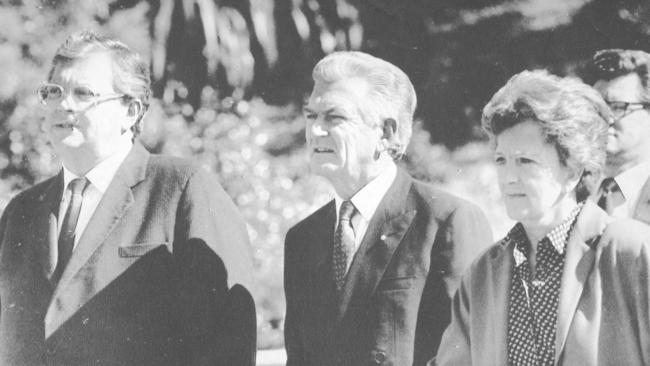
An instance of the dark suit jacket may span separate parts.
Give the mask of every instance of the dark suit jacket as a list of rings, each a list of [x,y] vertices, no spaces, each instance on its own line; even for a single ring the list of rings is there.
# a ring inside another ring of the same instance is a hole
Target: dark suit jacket
[[[288,231],[285,244],[285,289],[287,304],[285,327],[285,342],[288,358],[287,366],[357,366],[373,364],[386,365],[422,365],[434,355],[442,333],[450,318],[450,300],[463,270],[479,252],[491,242],[491,232],[484,215],[477,207],[425,184],[411,179],[406,173],[400,171],[371,220],[348,273],[341,300],[337,299],[332,274],[332,245],[336,215],[334,202],[329,203]]]
[[[567,242],[566,255],[559,297],[557,326],[555,344],[555,365],[604,365],[650,365],[650,227],[636,221],[627,219],[612,222],[605,212],[589,201],[580,214]],[[487,251],[471,266],[453,300],[452,321],[444,334],[438,355],[431,365],[456,365],[501,366],[507,364],[507,339],[508,307],[513,265],[513,241],[502,240]]]
[[[246,229],[233,203],[217,183],[201,170],[180,159],[151,155],[137,142],[116,174],[83,233],[59,282],[55,285],[49,280],[56,263],[58,207],[62,190],[62,173],[18,194],[7,206],[0,221],[0,364],[4,366],[17,365],[171,365],[202,364],[219,359],[219,324],[223,315],[218,312],[229,283],[249,283],[250,262]]]

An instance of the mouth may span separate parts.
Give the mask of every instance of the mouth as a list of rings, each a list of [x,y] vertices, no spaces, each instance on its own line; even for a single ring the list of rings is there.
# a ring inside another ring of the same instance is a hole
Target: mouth
[[[510,198],[522,198],[526,196],[524,193],[507,193],[506,196]]]
[[[332,149],[321,147],[317,147],[312,149],[313,153],[319,153],[317,154],[326,153],[334,153],[334,150]]]
[[[53,127],[57,129],[67,129],[71,130],[77,126],[77,124],[73,122],[60,122],[62,123],[57,123],[53,124]]]

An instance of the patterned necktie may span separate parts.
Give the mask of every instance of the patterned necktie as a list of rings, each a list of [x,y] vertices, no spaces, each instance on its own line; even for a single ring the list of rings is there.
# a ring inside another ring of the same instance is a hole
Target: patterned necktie
[[[52,278],[53,283],[57,283],[71,256],[74,246],[76,225],[78,220],[82,202],[83,193],[88,184],[88,180],[84,177],[74,179],[68,184],[68,188],[71,192],[70,201],[65,214],[58,240],[58,256],[57,265]]]
[[[339,213],[339,222],[334,236],[333,259],[333,266],[334,278],[337,290],[341,290],[345,281],[348,261],[352,258],[355,246],[355,234],[351,223],[351,219],[356,209],[350,201],[343,201]]]
[[[602,181],[599,191],[599,198],[597,204],[602,208],[609,214],[611,215],[614,209],[624,203],[625,199],[619,187],[614,178],[607,178]]]

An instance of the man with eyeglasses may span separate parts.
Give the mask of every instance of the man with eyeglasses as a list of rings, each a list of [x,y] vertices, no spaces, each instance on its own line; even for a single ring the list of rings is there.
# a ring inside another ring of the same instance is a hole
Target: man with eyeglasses
[[[630,217],[650,224],[650,74],[650,54],[637,50],[608,49],[597,52],[589,65],[590,80],[609,105],[613,116],[610,126],[607,147],[607,160],[606,173],[608,177],[603,180],[596,199],[599,205],[614,217]]]
[[[228,287],[238,282],[248,286],[251,267],[246,228],[233,203],[217,182],[201,169],[181,159],[149,154],[137,139],[150,98],[149,66],[139,55],[120,42],[84,32],[70,36],[58,49],[46,82],[37,91],[45,116],[45,130],[63,164],[59,174],[19,194],[7,206],[0,221],[0,365],[173,365],[222,364],[230,341],[220,328],[228,315],[220,312]]]

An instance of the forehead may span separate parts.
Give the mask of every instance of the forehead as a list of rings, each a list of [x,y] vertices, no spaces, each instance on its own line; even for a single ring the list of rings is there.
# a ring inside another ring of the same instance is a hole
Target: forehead
[[[325,110],[335,108],[345,108],[362,105],[368,102],[370,86],[368,82],[363,78],[353,78],[341,80],[330,83],[316,83],[307,103],[306,108],[314,110]]]
[[[112,88],[113,82],[113,65],[112,60],[109,54],[105,52],[94,52],[82,58],[63,63],[57,64],[54,68],[51,79],[51,82],[62,84],[80,84],[102,88]]]
[[[635,73],[625,74],[608,81],[604,80],[599,80],[594,84],[594,88],[599,91],[605,100],[609,101],[638,102],[640,99],[641,91],[643,87],[640,77]]]
[[[528,155],[543,156],[550,154],[549,158],[553,157],[558,158],[554,146],[547,142],[542,129],[537,122],[531,121],[524,121],[513,126],[501,132],[496,138],[496,152],[501,154],[518,155]]]

